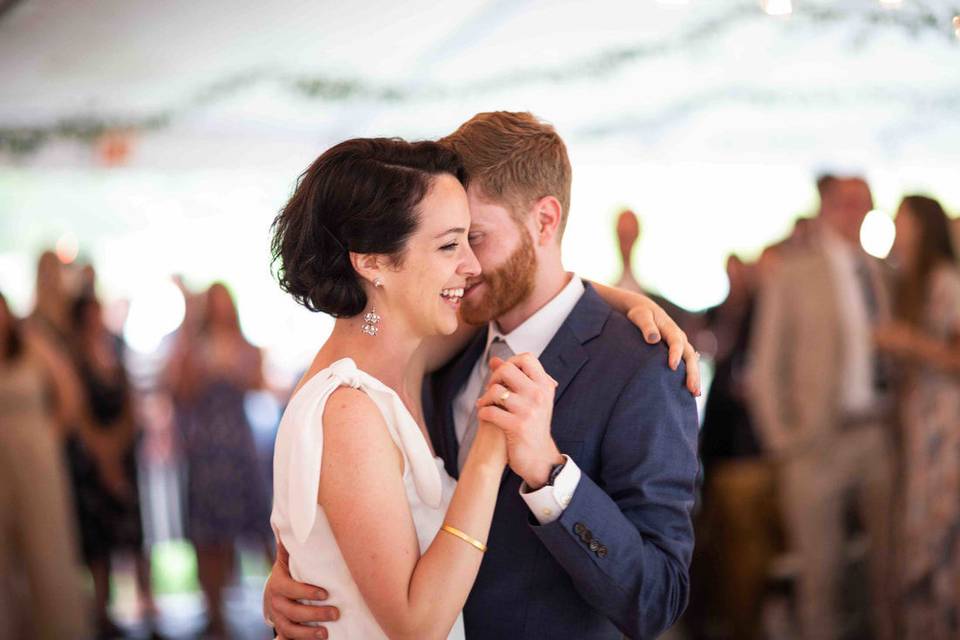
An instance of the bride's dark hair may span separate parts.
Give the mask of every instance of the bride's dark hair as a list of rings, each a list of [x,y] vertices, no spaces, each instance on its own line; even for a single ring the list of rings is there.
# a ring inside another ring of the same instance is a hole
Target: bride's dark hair
[[[389,255],[394,264],[401,265],[406,242],[419,223],[418,205],[427,193],[435,175],[450,174],[466,185],[466,172],[456,153],[434,142],[409,142],[396,138],[359,138],[345,141],[327,150],[300,176],[292,197],[273,221],[271,246],[272,260],[281,288],[310,310],[323,312],[338,317],[356,316],[367,306],[367,296],[347,252]]]

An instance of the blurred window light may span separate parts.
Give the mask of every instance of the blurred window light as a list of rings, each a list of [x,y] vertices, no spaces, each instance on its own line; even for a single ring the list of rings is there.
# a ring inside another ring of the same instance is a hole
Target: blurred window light
[[[760,0],[764,11],[769,15],[774,16],[786,16],[792,14],[793,9],[791,0]]]
[[[68,232],[63,235],[57,240],[55,248],[56,255],[62,263],[67,264],[73,263],[79,252],[79,242],[76,236],[72,233]]]
[[[183,320],[185,309],[185,301],[182,293],[170,279],[161,279],[142,288],[134,296],[130,305],[130,310],[124,330],[124,338],[132,349],[143,354],[152,353],[159,347],[164,337],[179,327]]]
[[[873,210],[868,213],[863,222],[860,231],[860,241],[863,248],[867,253],[882,260],[888,256],[893,245],[896,233],[894,222],[889,215],[880,210]]]

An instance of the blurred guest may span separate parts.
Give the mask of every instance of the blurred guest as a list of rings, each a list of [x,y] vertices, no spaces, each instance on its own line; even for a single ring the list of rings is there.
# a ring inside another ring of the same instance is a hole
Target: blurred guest
[[[718,362],[727,359],[738,346],[742,346],[745,352],[746,345],[740,345],[740,339],[746,317],[752,312],[754,292],[755,267],[745,264],[737,255],[730,255],[726,262],[726,273],[729,284],[728,295],[722,303],[709,309],[704,313],[707,324],[714,335],[717,347],[715,357]]]
[[[27,638],[86,638],[87,622],[80,581],[75,532],[60,439],[55,425],[74,421],[79,406],[79,390],[69,365],[38,330],[25,327],[10,312],[4,297],[0,293],[0,622],[0,639]]]
[[[55,346],[62,348],[66,354],[69,347],[71,330],[69,317],[72,298],[65,281],[64,267],[54,252],[44,251],[38,261],[36,277],[35,306],[29,318],[30,324],[47,335],[48,339],[55,341]]]
[[[631,210],[625,209],[618,216],[616,228],[618,243],[622,264],[622,273],[614,286],[625,290],[644,294],[654,300],[688,335],[692,335],[699,327],[696,316],[662,296],[644,289],[639,283],[634,273],[632,256],[634,248],[641,234],[641,225],[635,213]]]
[[[119,551],[133,553],[141,606],[151,623],[156,612],[150,582],[150,565],[144,546],[135,452],[137,431],[133,403],[133,393],[124,364],[123,342],[106,328],[100,302],[93,297],[81,297],[72,306],[72,319],[75,336],[75,363],[83,389],[84,400],[78,435],[71,450],[75,494],[84,556],[93,577],[95,596],[95,612],[100,636],[110,637],[122,634],[108,616],[112,555]]]
[[[952,234],[953,244],[955,248],[960,247],[960,217],[956,217],[951,222],[951,230]],[[958,261],[960,261],[960,257],[958,257]]]
[[[794,226],[790,235],[787,239],[787,243],[790,249],[801,251],[810,249],[812,245],[815,234],[815,221],[809,218],[798,218],[795,222]]]
[[[820,185],[822,201],[811,250],[785,257],[775,276],[765,283],[760,296],[751,344],[750,399],[763,447],[781,463],[781,497],[789,541],[799,557],[798,607],[802,637],[808,640],[836,638],[840,631],[840,581],[844,558],[845,511],[847,498],[853,498],[868,537],[874,638],[891,638],[889,566],[890,542],[891,470],[883,369],[872,344],[872,328],[889,317],[889,297],[881,264],[863,252],[859,245],[859,229],[873,202],[869,188],[863,179],[830,177]]]
[[[632,254],[641,232],[640,223],[635,213],[628,209],[622,211],[617,218],[616,230],[622,265],[622,273],[615,286],[631,291],[638,292],[644,291],[633,273],[633,265]]]
[[[79,268],[77,275],[77,282],[76,286],[78,298],[97,298],[96,290],[97,276],[94,266],[88,262]]]
[[[707,627],[722,631],[721,637],[745,640],[761,637],[761,610],[770,564],[779,547],[773,467],[763,455],[746,400],[746,374],[754,304],[755,272],[732,255],[726,262],[731,291],[724,302],[706,313],[718,344],[715,374],[706,403],[700,442],[700,454],[704,469],[702,507],[697,524],[698,551],[691,572],[697,596],[704,601],[698,608],[703,608],[703,629],[696,630],[696,638],[705,635]]]
[[[272,540],[269,524],[268,492],[258,465],[253,436],[244,409],[245,392],[263,386],[261,353],[242,336],[236,308],[229,292],[223,284],[214,284],[207,292],[202,316],[195,331],[184,330],[179,337],[165,376],[174,395],[188,473],[188,534],[197,551],[199,578],[208,603],[209,617],[208,635],[226,637],[222,603],[222,592],[231,575],[235,540],[244,536],[255,537],[267,550]]]
[[[893,321],[876,332],[877,346],[895,356],[902,374],[903,504],[898,540],[903,561],[900,569],[904,614],[904,638],[934,640],[960,637],[960,449],[960,269],[950,236],[948,219],[938,201],[922,196],[905,197],[896,215],[896,236],[892,254],[899,266]]]

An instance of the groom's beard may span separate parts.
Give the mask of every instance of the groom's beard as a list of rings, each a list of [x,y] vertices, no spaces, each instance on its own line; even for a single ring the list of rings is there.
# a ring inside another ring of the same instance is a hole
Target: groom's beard
[[[491,271],[484,271],[481,277],[481,286],[485,287],[482,297],[475,299],[464,299],[461,308],[461,318],[472,325],[485,324],[509,311],[525,300],[533,291],[537,263],[532,240],[527,229],[520,226],[521,243],[519,247],[499,266]]]

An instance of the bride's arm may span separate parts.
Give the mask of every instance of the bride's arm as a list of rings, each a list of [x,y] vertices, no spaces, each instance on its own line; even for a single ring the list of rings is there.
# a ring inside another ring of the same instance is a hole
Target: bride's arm
[[[383,417],[371,400],[360,390],[341,388],[329,399],[324,415],[324,444],[319,499],[351,573],[376,620],[389,638],[445,638],[463,607],[475,579],[484,553],[461,539],[441,530],[422,556],[404,488],[402,456],[389,435]],[[444,522],[485,544],[506,460],[504,436],[492,425],[480,425]]]
[[[691,393],[697,396],[701,394],[699,363],[699,356],[685,334],[676,323],[658,304],[648,297],[642,294],[604,285],[596,282],[590,282],[597,292],[610,306],[624,314],[640,329],[648,343],[653,344],[659,341],[662,336],[669,348],[668,364],[675,371],[682,359],[686,365],[686,386]]]

